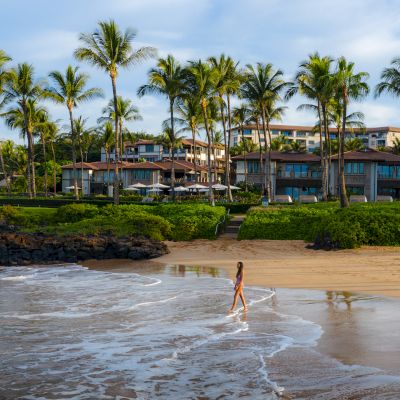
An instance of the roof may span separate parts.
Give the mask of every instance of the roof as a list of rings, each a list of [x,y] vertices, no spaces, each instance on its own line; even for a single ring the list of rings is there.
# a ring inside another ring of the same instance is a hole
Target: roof
[[[271,161],[292,162],[320,162],[320,157],[310,153],[289,152],[271,151]],[[251,152],[246,155],[246,159],[251,160],[260,160],[260,154],[257,150],[257,152]],[[232,160],[234,161],[245,160],[243,155],[238,156],[232,157]],[[267,158],[266,154],[263,159]]]
[[[140,145],[153,144],[157,144],[155,140],[149,140],[141,139],[134,143],[130,142],[125,142],[125,147],[134,147]],[[193,146],[193,139],[189,138],[182,138],[182,144],[190,146]],[[195,140],[196,145],[204,147],[206,147],[209,145],[205,142],[200,140]],[[214,147],[223,149],[225,145],[219,144],[215,144]]]
[[[180,171],[187,171],[194,170],[195,168],[195,164],[184,160],[175,160],[174,162],[174,166],[175,170]],[[154,163],[158,165],[164,170],[171,170],[172,166],[172,161],[170,160],[165,160],[163,161],[157,161]],[[207,171],[207,167],[198,164],[197,163],[196,168],[199,172],[200,170]]]
[[[359,151],[349,151],[344,153],[344,159],[351,161],[368,161],[400,163],[400,156],[396,155],[392,153],[379,151],[374,149],[367,148]],[[332,160],[338,160],[338,155],[332,156]]]
[[[269,126],[271,130],[281,130],[279,131],[286,130],[290,131],[292,130],[310,132],[314,130],[315,126],[290,125],[279,124],[270,124]],[[400,127],[383,126],[385,127],[373,127],[362,129],[364,128],[352,128],[345,131],[360,132],[366,132],[370,133],[375,132],[400,132]],[[257,124],[249,124],[243,126],[243,129],[257,129]],[[329,131],[335,133],[337,132],[337,128],[333,127],[329,127]],[[259,129],[262,130],[262,124],[259,124]],[[231,129],[234,130],[238,130],[238,126]]]
[[[97,170],[98,168],[96,164],[99,164],[96,162],[91,163],[87,162],[78,162],[74,164],[77,169],[88,169]],[[73,169],[73,164],[69,164],[61,166],[62,169]]]

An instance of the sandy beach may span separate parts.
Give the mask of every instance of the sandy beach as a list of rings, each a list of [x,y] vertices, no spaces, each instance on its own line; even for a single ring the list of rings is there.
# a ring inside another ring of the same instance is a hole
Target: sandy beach
[[[225,269],[232,278],[236,272],[236,262],[240,260],[245,263],[246,273],[246,284],[280,288],[297,288],[360,292],[364,292],[394,297],[400,297],[400,248],[394,247],[365,247],[360,249],[336,251],[317,251],[306,248],[306,244],[302,241],[272,241],[268,240],[248,241],[239,241],[227,239],[219,239],[215,241],[199,240],[188,242],[166,242],[171,253],[153,261],[160,263],[173,264],[211,266]]]

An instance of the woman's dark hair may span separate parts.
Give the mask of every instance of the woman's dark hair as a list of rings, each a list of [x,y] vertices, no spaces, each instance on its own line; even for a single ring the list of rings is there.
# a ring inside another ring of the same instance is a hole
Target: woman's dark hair
[[[239,261],[238,264],[238,270],[236,276],[237,279],[242,273],[244,266],[243,262]]]

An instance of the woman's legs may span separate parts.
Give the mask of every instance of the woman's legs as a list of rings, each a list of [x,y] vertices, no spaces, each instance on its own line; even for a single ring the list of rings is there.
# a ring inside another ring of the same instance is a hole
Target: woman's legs
[[[247,309],[247,307],[242,287],[240,287],[235,291],[233,304],[231,308],[231,312],[232,311],[236,308],[238,300],[239,295],[244,307],[244,309]]]
[[[240,294],[239,292],[240,298],[241,300],[245,310],[247,310],[247,306],[245,298],[243,292],[243,290],[240,290]]]

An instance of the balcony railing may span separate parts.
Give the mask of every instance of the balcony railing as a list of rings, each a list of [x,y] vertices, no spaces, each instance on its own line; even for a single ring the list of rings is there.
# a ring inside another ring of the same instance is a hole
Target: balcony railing
[[[278,170],[277,175],[278,178],[297,179],[297,178],[310,179],[321,178],[323,172],[319,171],[303,171],[305,172],[297,171],[286,171]]]

